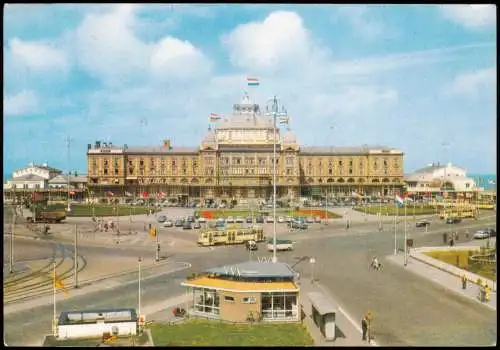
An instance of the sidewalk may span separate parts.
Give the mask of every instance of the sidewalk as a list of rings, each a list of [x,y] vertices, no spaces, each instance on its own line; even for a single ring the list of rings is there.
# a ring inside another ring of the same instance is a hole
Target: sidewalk
[[[371,346],[368,342],[362,340],[362,333],[359,325],[353,324],[357,320],[353,320],[341,307],[338,303],[333,300],[329,292],[316,281],[312,285],[310,279],[305,278],[301,278],[299,282],[300,294],[300,299],[305,317],[302,323],[305,325],[314,341],[316,346]],[[333,341],[326,341],[320,330],[314,322],[311,316],[311,304],[307,294],[311,292],[319,292],[325,295],[338,310],[335,321],[336,325],[336,339]],[[374,342],[372,345],[376,345]],[[359,324],[361,321],[360,317]]]
[[[447,289],[479,303],[496,311],[497,297],[497,292],[491,292],[491,297],[489,302],[482,303],[478,298],[479,287],[475,284],[469,282],[465,290],[462,289],[462,284],[460,278],[442,270],[429,265],[421,261],[417,260],[413,257],[409,256],[407,267],[404,267],[404,254],[399,254],[395,256],[393,255],[386,257],[389,261],[402,267],[411,272],[433,281]]]

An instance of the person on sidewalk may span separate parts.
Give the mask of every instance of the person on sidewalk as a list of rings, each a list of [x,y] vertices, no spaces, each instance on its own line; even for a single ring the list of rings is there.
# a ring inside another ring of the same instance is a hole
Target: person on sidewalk
[[[447,233],[443,233],[443,244],[447,244],[448,242],[448,237]]]
[[[368,320],[367,322],[366,316],[364,316],[361,323],[362,327],[362,340],[365,341],[367,340]]]
[[[467,287],[467,278],[464,273],[461,278],[462,284],[462,288],[464,291]]]

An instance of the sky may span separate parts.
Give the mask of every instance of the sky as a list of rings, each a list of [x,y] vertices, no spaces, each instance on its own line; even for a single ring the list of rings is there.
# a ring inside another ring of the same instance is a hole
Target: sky
[[[400,149],[405,153],[404,172],[409,173],[432,162],[450,162],[477,174],[496,174],[496,8],[492,5],[298,5],[87,4],[7,4],[4,13],[4,176],[30,163],[46,163],[63,171],[76,170],[85,174],[87,144],[100,140],[118,145],[141,146],[159,146],[165,138],[175,146],[198,146],[209,125],[209,113],[230,116],[233,104],[239,102],[244,91],[262,107],[275,95],[286,108],[290,118],[290,126],[302,146],[344,146],[383,145]],[[259,78],[260,87],[247,87],[246,77]]]

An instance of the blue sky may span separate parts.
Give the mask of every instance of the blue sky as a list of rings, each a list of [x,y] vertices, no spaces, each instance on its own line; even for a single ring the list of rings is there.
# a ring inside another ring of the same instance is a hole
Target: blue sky
[[[70,4],[19,5],[5,6],[4,32],[4,175],[32,161],[38,163],[46,162],[55,167],[86,172],[86,145],[97,140],[110,141],[118,145],[160,145],[163,139],[170,138],[175,146],[197,146],[206,132],[210,112],[227,115],[245,90],[261,105],[274,95],[279,97],[289,112],[292,129],[303,146],[380,144],[398,148],[405,152],[405,172],[410,172],[431,162],[452,162],[474,173],[496,173],[496,8],[492,5],[172,5],[86,5]],[[247,88],[246,76],[259,77],[261,84],[258,88]],[[65,139],[68,135],[72,138],[69,166]]]

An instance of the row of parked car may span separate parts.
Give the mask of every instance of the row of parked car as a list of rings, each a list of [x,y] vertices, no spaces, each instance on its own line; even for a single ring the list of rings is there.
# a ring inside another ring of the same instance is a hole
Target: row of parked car
[[[473,235],[473,238],[476,239],[484,239],[492,237],[496,237],[496,228],[483,228],[485,229],[480,229],[476,231]]]
[[[430,222],[430,221],[426,219],[424,219],[417,221],[415,225],[417,226],[415,227],[429,227],[431,223]],[[445,220],[446,225],[447,224],[454,224],[459,223],[463,220],[461,218],[457,217],[450,217]]]

